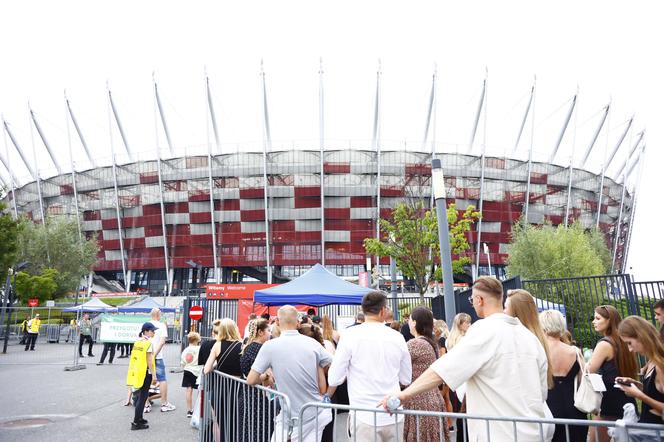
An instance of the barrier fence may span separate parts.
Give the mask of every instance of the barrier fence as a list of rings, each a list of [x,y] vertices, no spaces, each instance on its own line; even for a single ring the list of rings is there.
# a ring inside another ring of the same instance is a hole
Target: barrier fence
[[[287,442],[292,429],[291,408],[289,398],[284,394],[272,389],[261,386],[251,386],[244,380],[218,371],[214,371],[202,377],[202,385],[198,399],[201,412],[201,419],[199,425],[199,441],[204,442],[223,441],[246,442],[269,442],[274,434],[273,442]]]
[[[424,433],[427,441],[471,440],[468,431],[469,427],[473,429],[474,440],[489,441],[512,441],[544,442],[550,440],[555,428],[560,432],[560,439],[569,442],[578,442],[580,433],[586,434],[590,429],[607,429],[618,442],[653,441],[664,442],[664,426],[649,424],[626,424],[608,421],[561,419],[540,419],[520,417],[467,415],[469,414],[410,410],[398,410],[391,415],[381,408],[366,408],[318,402],[305,403],[299,410],[292,410],[288,396],[275,390],[260,386],[249,386],[245,380],[218,371],[214,371],[203,377],[202,385],[198,399],[200,408],[199,437],[200,442],[225,441],[270,441],[276,442],[321,440],[323,431],[329,431],[326,440],[341,441],[372,441],[391,437],[398,441],[404,440],[404,419],[410,419],[408,433],[418,441]],[[464,429],[458,436],[455,431],[445,431],[445,422],[453,421],[455,429]],[[437,424],[437,433],[420,431],[425,426],[430,429],[432,422]],[[379,418],[383,426],[375,425]]]
[[[96,314],[90,313],[93,321],[92,336],[92,353],[95,357],[89,357],[89,342],[85,339],[81,348],[82,358],[78,356],[80,336],[79,332],[76,328],[71,326],[70,321],[80,319],[75,312],[62,312],[62,308],[52,307],[31,308],[27,307],[7,307],[5,313],[5,323],[0,326],[0,365],[7,364],[19,365],[23,364],[30,365],[34,364],[61,365],[68,367],[76,367],[82,365],[96,364],[100,359],[104,350],[104,344],[99,339],[100,329],[99,324],[96,320]],[[166,366],[179,367],[181,349],[179,344],[181,339],[182,327],[169,326],[167,344],[163,349]],[[26,335],[22,329],[22,323],[24,319],[34,317],[35,313],[40,313],[41,324],[34,347],[34,351],[26,350]],[[111,351],[110,345],[104,362],[109,363],[112,352],[114,356],[113,363],[117,364],[129,361],[118,357],[128,350],[117,344]]]

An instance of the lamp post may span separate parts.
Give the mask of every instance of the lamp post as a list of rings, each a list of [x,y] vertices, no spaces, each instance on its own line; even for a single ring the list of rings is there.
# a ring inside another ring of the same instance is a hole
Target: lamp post
[[[0,318],[0,324],[5,323],[5,311],[7,316],[4,338],[3,349],[3,353],[6,353],[7,349],[9,333],[10,332],[11,314],[10,305],[12,301],[12,288],[11,279],[14,273],[17,273],[26,268],[31,264],[26,261],[20,263],[13,269],[8,269],[8,271],[5,288],[4,298],[2,304],[2,308]]]
[[[484,252],[487,257],[488,262],[489,276],[493,276],[493,272],[492,271],[490,258],[489,249],[486,243],[483,243],[483,248]]]
[[[440,248],[441,262],[443,281],[443,289],[445,304],[445,317],[447,324],[452,324],[456,313],[456,305],[454,295],[452,265],[451,253],[449,239],[449,229],[446,211],[446,200],[443,170],[440,159],[432,159],[432,189],[435,201],[438,225],[438,233]]]
[[[400,319],[399,316],[397,298],[397,275],[396,260],[394,256],[390,255],[390,277],[391,281],[390,288],[390,294],[392,302],[392,308],[394,319],[398,321]],[[391,242],[394,243],[394,234],[391,232],[390,237]]]

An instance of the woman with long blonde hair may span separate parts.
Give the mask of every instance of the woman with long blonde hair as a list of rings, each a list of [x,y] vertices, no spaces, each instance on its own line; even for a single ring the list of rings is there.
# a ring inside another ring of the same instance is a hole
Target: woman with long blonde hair
[[[644,423],[662,424],[664,413],[664,344],[661,339],[659,332],[653,325],[643,318],[638,316],[629,316],[620,323],[618,329],[619,335],[626,343],[630,351],[638,353],[646,357],[647,361],[643,384],[629,377],[616,377],[616,382],[627,395],[642,401],[642,407],[639,422]]]
[[[466,333],[471,324],[471,318],[469,314],[465,313],[458,313],[454,318],[452,328],[449,333],[448,337],[446,341],[446,346],[448,351],[452,349],[456,344]]]
[[[334,325],[328,315],[324,315],[321,319],[322,333],[323,341],[325,349],[334,356],[339,339],[339,333],[334,329]]]
[[[547,383],[549,389],[553,388],[553,370],[548,343],[539,320],[537,305],[533,296],[527,290],[518,289],[516,290],[509,290],[505,302],[505,314],[517,318],[521,323],[524,326],[536,336],[544,349],[547,360]]]
[[[229,318],[222,318],[216,330],[216,342],[213,347],[204,368],[206,376],[214,370],[234,376],[241,377],[242,373],[240,364],[242,340],[236,322]],[[234,413],[237,408],[235,396],[224,389],[224,382],[215,375],[211,375],[206,378],[213,382],[212,395],[212,407],[215,412],[216,422],[215,432],[218,429],[222,441],[234,442],[238,440],[237,434],[238,430],[235,423],[235,416],[231,416],[230,420],[225,419],[225,413]],[[224,424],[229,420],[230,424],[226,429]]]

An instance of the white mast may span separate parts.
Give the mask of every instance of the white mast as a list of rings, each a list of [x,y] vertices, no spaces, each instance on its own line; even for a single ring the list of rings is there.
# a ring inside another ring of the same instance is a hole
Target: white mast
[[[265,250],[267,277],[267,283],[271,285],[272,281],[271,250],[270,243],[271,238],[268,201],[268,174],[267,170],[268,158],[268,149],[271,153],[272,148],[271,143],[271,136],[269,122],[265,74],[262,59],[261,62],[261,73],[262,91],[263,131],[263,166],[264,196],[265,239]]]

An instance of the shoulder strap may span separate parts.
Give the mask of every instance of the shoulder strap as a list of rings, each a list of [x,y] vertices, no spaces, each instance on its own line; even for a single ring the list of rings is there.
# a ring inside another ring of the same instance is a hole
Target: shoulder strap
[[[586,374],[585,363],[585,359],[580,349],[576,348],[575,350],[576,354],[576,360],[579,365],[579,371],[574,379],[574,392],[576,392],[582,378]]]
[[[230,353],[232,349],[236,347],[239,343],[238,341],[234,341],[226,350],[221,356],[218,360],[217,367],[218,367],[222,366],[225,360],[226,360]]]

